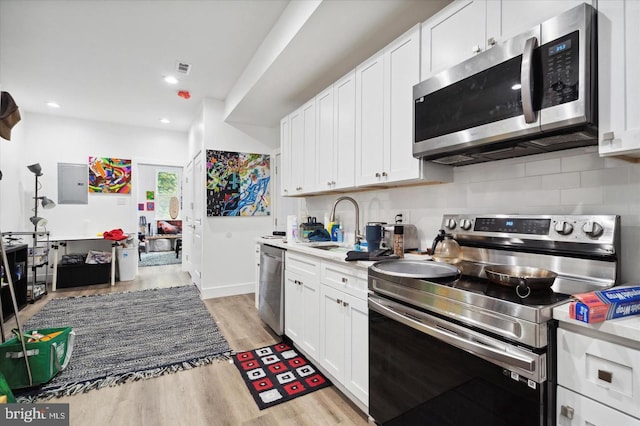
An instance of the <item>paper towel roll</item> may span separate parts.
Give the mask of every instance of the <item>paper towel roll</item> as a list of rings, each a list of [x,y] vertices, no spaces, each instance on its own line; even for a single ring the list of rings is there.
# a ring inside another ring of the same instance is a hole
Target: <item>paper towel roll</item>
[[[287,215],[287,219],[286,238],[288,243],[292,243],[296,242],[298,230],[297,216],[293,215]]]

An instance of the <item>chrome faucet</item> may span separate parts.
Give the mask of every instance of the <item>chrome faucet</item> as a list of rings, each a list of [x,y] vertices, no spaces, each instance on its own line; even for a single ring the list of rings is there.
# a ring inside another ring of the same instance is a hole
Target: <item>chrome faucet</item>
[[[359,207],[357,203],[353,198],[346,196],[342,196],[337,199],[334,203],[332,209],[330,217],[330,222],[335,222],[335,212],[337,204],[341,201],[345,200],[349,201],[354,205],[355,209],[355,244],[359,244],[362,239],[364,238],[362,234],[360,234],[359,219]]]

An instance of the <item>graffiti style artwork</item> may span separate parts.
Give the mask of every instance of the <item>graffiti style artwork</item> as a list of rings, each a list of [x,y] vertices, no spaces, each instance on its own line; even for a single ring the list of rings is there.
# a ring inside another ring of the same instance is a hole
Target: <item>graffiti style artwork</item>
[[[115,158],[93,157],[89,157],[89,193],[106,193],[131,194],[131,160]]]
[[[270,192],[269,188],[270,176],[270,155],[211,150],[207,150],[207,216],[247,216],[270,215]]]

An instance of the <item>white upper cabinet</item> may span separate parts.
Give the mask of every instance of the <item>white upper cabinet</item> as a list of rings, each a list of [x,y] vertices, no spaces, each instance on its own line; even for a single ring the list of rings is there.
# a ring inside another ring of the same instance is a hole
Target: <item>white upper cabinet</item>
[[[318,191],[328,190],[333,189],[335,184],[336,158],[337,154],[334,142],[334,86],[332,85],[316,96],[316,153],[315,157],[316,163],[316,181],[315,186]]]
[[[355,164],[356,178],[356,185],[363,185],[379,183],[384,171],[384,127],[383,123],[384,115],[384,84],[383,53],[379,52],[356,68],[356,160]]]
[[[350,188],[355,186],[355,177],[356,125],[356,73],[354,69],[335,83],[333,96],[334,100],[334,130],[335,130],[333,151],[335,160],[334,177],[331,181],[334,189]]]
[[[528,30],[545,21],[570,9],[583,3],[592,4],[593,2],[589,0],[521,0],[515,1],[511,0],[487,0],[487,33],[486,37],[488,46],[492,41],[499,42],[517,35]]]
[[[291,173],[290,188],[287,195],[299,195],[315,191],[315,152],[316,131],[315,124],[316,120],[315,113],[315,97],[300,108],[289,115],[290,137],[290,165]]]
[[[591,3],[593,1],[573,0],[457,0],[422,24],[422,66],[421,81],[432,75],[490,48],[495,44],[528,30],[548,19],[584,2]]]
[[[463,61],[485,49],[486,23],[486,0],[466,1],[456,1],[451,4],[422,24],[422,65],[421,80],[425,79],[431,75]]]
[[[316,96],[316,183],[315,188],[317,192],[345,188],[355,187],[355,98],[355,69],[343,77],[331,86]]]
[[[290,116],[286,116],[281,121],[280,126],[281,160],[281,168],[280,172],[281,180],[281,195],[284,196],[292,195],[291,184],[291,155],[290,132]]]
[[[421,161],[414,158],[412,153],[413,141],[413,86],[420,82],[420,25],[418,24],[361,65],[356,68],[356,186],[418,181],[422,179],[444,182],[452,179],[451,167]]]
[[[640,58],[636,52],[640,37],[640,2],[636,0],[608,0],[598,2],[598,50],[599,124],[599,152],[601,156],[620,155],[640,157],[640,79]]]
[[[385,163],[382,171],[388,173],[387,180],[392,181],[398,181],[416,179],[420,177],[422,162],[413,157],[413,85],[420,83],[420,25],[416,25],[412,30],[389,45],[384,51],[384,98],[385,102],[384,115],[384,155]]]

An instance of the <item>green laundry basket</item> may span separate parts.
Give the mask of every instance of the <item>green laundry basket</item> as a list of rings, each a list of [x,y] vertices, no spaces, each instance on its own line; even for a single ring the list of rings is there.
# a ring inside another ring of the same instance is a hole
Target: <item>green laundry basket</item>
[[[73,349],[75,333],[71,327],[49,328],[36,330],[44,336],[54,333],[61,332],[49,340],[30,342],[25,341],[26,350],[31,373],[31,382],[28,374],[23,350],[20,338],[28,339],[35,331],[25,332],[26,337],[16,336],[0,345],[0,371],[4,376],[10,388],[15,389],[25,388],[43,384],[48,382],[57,374],[66,368],[70,360]],[[14,333],[18,334],[15,329]]]

